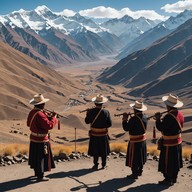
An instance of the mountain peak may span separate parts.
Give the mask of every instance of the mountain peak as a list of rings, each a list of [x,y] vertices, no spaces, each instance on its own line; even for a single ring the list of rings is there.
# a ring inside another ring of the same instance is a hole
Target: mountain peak
[[[15,14],[27,12],[23,9],[19,9],[18,11],[14,11],[10,14],[14,14],[17,13]]]
[[[128,15],[124,15],[120,20],[126,23],[129,23],[134,21],[134,19]]]
[[[40,5],[42,6],[37,6],[35,10],[38,12],[42,13],[46,13],[46,12],[50,11],[50,9],[44,5]]]
[[[77,17],[83,17],[80,15],[81,14],[77,12],[74,16],[75,17],[79,18]]]

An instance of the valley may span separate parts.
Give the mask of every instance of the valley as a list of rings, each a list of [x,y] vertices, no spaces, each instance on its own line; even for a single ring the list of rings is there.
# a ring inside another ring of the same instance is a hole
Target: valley
[[[53,144],[60,144],[68,146],[74,146],[75,141],[80,146],[88,143],[89,138],[87,134],[90,125],[86,125],[84,121],[85,113],[79,111],[94,107],[94,104],[90,101],[93,97],[100,93],[108,97],[109,101],[104,105],[110,112],[113,124],[109,131],[111,139],[111,142],[127,142],[128,138],[128,134],[123,131],[121,124],[121,117],[114,117],[115,114],[126,112],[133,112],[129,104],[134,102],[137,99],[142,99],[144,103],[149,107],[145,115],[150,116],[158,111],[162,112],[166,109],[161,100],[161,96],[142,98],[130,96],[126,93],[130,90],[122,86],[103,84],[97,81],[96,77],[105,69],[112,66],[116,63],[116,60],[106,57],[97,62],[89,63],[82,63],[77,67],[73,65],[70,67],[57,68],[56,71],[63,76],[67,76],[75,81],[75,87],[81,87],[78,91],[68,95],[65,100],[67,102],[63,102],[60,99],[54,100],[54,95],[46,93],[46,97],[50,98],[50,103],[53,98],[54,102],[50,105],[49,101],[46,105],[46,108],[53,110],[58,113],[68,117],[67,119],[60,117],[61,127],[59,131],[56,126],[51,132],[51,139]],[[20,119],[10,120],[1,120],[0,127],[0,139],[1,143],[28,143],[30,131],[26,125],[26,121],[25,117]],[[181,109],[187,118],[184,129],[185,130],[184,137],[184,145],[191,145],[191,134],[192,130],[191,123],[192,120],[189,108]],[[148,136],[148,142],[152,145],[153,128],[156,124],[152,118],[148,123],[148,128],[147,132]],[[157,130],[157,138],[160,134]],[[77,134],[75,137],[75,129]],[[28,98],[29,101],[32,98]]]

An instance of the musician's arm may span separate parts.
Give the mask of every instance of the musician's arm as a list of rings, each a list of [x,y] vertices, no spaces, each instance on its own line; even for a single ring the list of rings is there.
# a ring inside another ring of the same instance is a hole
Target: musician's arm
[[[55,117],[53,117],[49,119],[46,115],[45,113],[41,112],[39,112],[37,117],[37,121],[40,123],[40,127],[46,130],[47,130],[54,129],[52,128],[56,125],[57,121],[57,118]]]

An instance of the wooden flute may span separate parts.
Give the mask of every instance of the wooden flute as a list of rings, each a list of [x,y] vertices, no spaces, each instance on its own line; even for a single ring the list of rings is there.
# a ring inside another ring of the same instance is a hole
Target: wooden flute
[[[154,115],[147,117],[147,119],[150,119],[156,116]],[[168,112],[169,111],[164,111],[159,113],[161,114],[161,115]]]
[[[60,118],[60,117],[68,119],[68,117],[62,115],[55,112],[51,110],[45,109],[45,108],[42,110],[48,113],[55,113],[58,118]]]
[[[122,115],[126,112],[118,114],[114,114],[115,118],[116,117],[124,116]],[[135,112],[131,113],[128,113],[128,116],[131,115],[135,114],[133,113]]]

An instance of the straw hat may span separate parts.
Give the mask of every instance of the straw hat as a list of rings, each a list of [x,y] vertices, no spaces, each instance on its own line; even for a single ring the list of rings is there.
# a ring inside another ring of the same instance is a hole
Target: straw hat
[[[165,104],[171,107],[179,108],[183,106],[183,102],[179,100],[178,96],[176,95],[170,94],[167,96],[163,96],[162,99]]]
[[[38,94],[34,95],[34,98],[28,102],[33,105],[37,105],[45,103],[50,100],[46,98],[43,98],[45,97],[41,94]]]
[[[98,96],[92,98],[92,101],[97,104],[101,104],[106,102],[109,100],[101,94],[96,95]]]
[[[130,104],[130,108],[131,107],[139,111],[143,111],[147,110],[147,107],[142,103],[144,102],[139,101],[135,101],[135,103]]]

